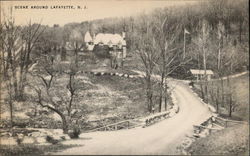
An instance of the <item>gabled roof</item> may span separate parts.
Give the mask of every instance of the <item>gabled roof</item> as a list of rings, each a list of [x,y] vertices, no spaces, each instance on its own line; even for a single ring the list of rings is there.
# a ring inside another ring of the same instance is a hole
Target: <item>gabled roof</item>
[[[205,74],[205,70],[204,70],[190,69],[191,73],[197,75],[204,75]],[[206,70],[206,74],[209,75],[213,75],[214,74],[212,70]]]
[[[107,45],[117,45],[121,44],[122,45],[126,45],[126,43],[122,37],[121,35],[117,34],[106,34],[101,33],[97,34],[94,40],[94,44],[104,43],[102,44]]]
[[[86,32],[84,39],[85,42],[92,42],[93,40],[89,32]]]

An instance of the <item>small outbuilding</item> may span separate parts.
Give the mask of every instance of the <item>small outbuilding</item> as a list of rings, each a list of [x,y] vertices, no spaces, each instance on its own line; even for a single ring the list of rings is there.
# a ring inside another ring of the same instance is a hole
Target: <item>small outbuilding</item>
[[[190,69],[191,73],[195,76],[197,80],[201,80],[205,75],[205,70],[194,69]],[[213,75],[214,75],[213,71],[211,70],[206,70],[207,79],[210,80],[212,76]]]

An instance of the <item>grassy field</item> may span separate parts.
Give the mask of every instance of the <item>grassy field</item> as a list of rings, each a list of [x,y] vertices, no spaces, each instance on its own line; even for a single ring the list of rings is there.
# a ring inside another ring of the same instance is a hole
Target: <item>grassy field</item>
[[[19,146],[17,145],[10,145],[12,146],[6,145],[2,145],[0,146],[0,150],[1,156],[12,156],[16,155],[20,156],[24,156],[31,155],[29,156],[40,155],[44,155],[49,152],[54,152],[62,150],[76,146],[77,145],[64,145],[60,144],[54,145],[36,145],[28,144],[26,145],[24,144]]]
[[[231,119],[248,121],[249,119],[249,73],[246,74],[236,78],[230,78],[230,79],[228,84],[228,80],[223,80],[224,89],[224,93],[226,93],[230,91],[232,92],[233,98],[234,101],[237,106],[235,110],[232,114],[232,115]],[[220,95],[222,90],[221,81],[210,81],[212,82],[208,82],[208,93],[209,91],[208,98],[208,102],[216,107],[215,101],[212,97],[211,94],[211,90],[215,96],[216,94],[217,88],[219,88]],[[226,95],[223,103],[220,96],[219,100],[219,114],[223,117],[228,118],[228,104],[226,101]],[[201,97],[200,86],[198,83],[195,83],[194,88],[194,89]],[[231,88],[230,89],[229,84],[230,83],[231,84]]]
[[[85,89],[81,90],[78,94],[78,98],[80,99],[79,104],[86,108],[86,112],[85,116],[87,121],[92,121],[109,119],[102,124],[112,122],[116,122],[118,121],[145,115],[147,115],[147,108],[145,94],[145,87],[141,79],[130,79],[122,77],[104,75],[106,76],[95,76],[91,74],[79,74],[79,80],[84,82]],[[59,128],[60,124],[56,124],[55,120],[61,120],[57,117],[50,113],[48,115],[44,115],[40,114],[37,118],[30,119],[26,114],[36,108],[36,104],[26,101],[15,104],[14,111],[15,115],[14,119],[19,125],[23,125],[23,127],[36,124],[36,121],[40,123],[41,128],[51,125],[52,127],[49,126],[48,128]],[[8,109],[8,105],[2,105],[1,113],[6,115],[7,119],[9,114]],[[57,81],[62,84],[66,83],[68,78],[62,75]],[[89,129],[94,128],[99,125],[94,124],[88,126],[84,128]],[[1,118],[1,124],[5,123],[8,124],[8,122]],[[48,120],[49,121],[54,124],[49,124]]]
[[[90,81],[95,87],[82,93],[82,96],[84,96],[84,100],[91,108],[91,113],[88,114],[88,121],[93,121],[94,125],[90,126],[91,128],[98,127],[103,124],[106,124],[116,122],[123,120],[134,118],[142,116],[147,115],[147,108],[144,90],[144,86],[140,79],[129,79],[121,77],[115,76],[109,76],[107,75],[101,76],[87,75]]]
[[[92,83],[97,85],[98,87],[99,85],[99,90],[100,92],[103,88],[103,91],[107,93],[107,94],[110,93],[108,98],[113,101],[109,104],[109,108],[111,106],[121,113],[124,112],[136,115],[145,114],[146,110],[145,92],[144,91],[145,87],[140,79],[129,79],[121,77],[115,76],[107,76],[109,75],[102,76],[98,76],[90,75],[89,77]],[[94,98],[98,98],[98,95],[97,97],[95,96]]]
[[[116,76],[110,76],[106,75],[102,76],[95,76],[91,74],[79,74],[76,78],[77,80],[82,82],[84,89],[81,89],[78,95],[79,100],[78,104],[84,106],[87,110],[85,116],[88,123],[82,128],[86,130],[92,129],[104,124],[111,123],[133,118],[147,115],[147,107],[145,93],[145,86],[142,79],[130,79],[122,77]],[[37,108],[35,103],[23,101],[18,103],[14,105],[14,120],[19,123],[23,125],[23,127],[28,126],[36,125],[36,122],[40,122],[36,128],[45,128],[48,126],[47,128],[60,128],[60,118],[55,115],[49,111],[49,116],[45,115],[39,114],[40,117],[30,119],[26,114],[31,111]],[[109,67],[105,67],[105,68],[98,66],[98,63],[91,62],[93,63],[88,62],[88,66],[80,66],[80,70],[88,71],[91,70],[103,70],[109,72],[114,72],[132,74],[134,75],[135,73],[131,71],[126,66],[124,69],[120,68],[116,70]],[[61,75],[56,78],[57,84],[61,84],[62,86],[66,86],[69,78],[65,75]],[[8,104],[1,105],[1,114],[5,114],[7,119],[9,115],[8,108]],[[66,68],[68,62],[64,62],[61,67]],[[8,121],[1,120],[1,124],[8,124]],[[27,78],[31,81],[38,81],[31,77]],[[89,58],[84,61],[91,61]],[[64,87],[59,90],[66,90]],[[92,68],[89,68],[88,69],[89,64]],[[19,121],[15,120],[18,116],[18,120]]]
[[[188,152],[193,155],[249,155],[249,127],[246,125],[235,125],[237,126],[230,127],[214,133],[205,138],[200,138],[197,140],[189,147]]]

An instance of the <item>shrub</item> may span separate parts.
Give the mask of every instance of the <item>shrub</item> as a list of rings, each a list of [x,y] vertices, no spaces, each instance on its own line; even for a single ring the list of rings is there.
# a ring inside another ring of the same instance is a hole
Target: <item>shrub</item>
[[[23,141],[23,138],[16,138],[16,141],[19,146]]]
[[[72,139],[80,138],[79,137],[79,136],[81,132],[79,128],[78,127],[74,127],[76,128],[72,128],[74,129],[68,133],[69,137]]]
[[[14,127],[23,128],[24,128],[28,127],[29,123],[28,120],[23,119],[23,120],[14,121],[13,124]]]
[[[59,137],[63,140],[66,140],[65,136],[63,136]]]
[[[47,135],[46,137],[46,141],[53,144],[56,144],[60,141],[55,139],[51,136]]]

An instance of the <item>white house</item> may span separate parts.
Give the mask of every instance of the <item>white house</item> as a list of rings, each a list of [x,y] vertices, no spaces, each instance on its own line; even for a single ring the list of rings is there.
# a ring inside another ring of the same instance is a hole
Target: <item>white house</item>
[[[110,47],[110,48],[114,48],[114,47],[122,52],[122,55],[124,59],[126,56],[126,45],[125,34],[123,31],[122,36],[119,34],[102,33],[98,33],[97,35],[92,38],[89,32],[88,31],[85,35],[85,42],[88,48],[88,50],[92,51],[94,47],[94,46],[101,45],[99,46],[106,45]]]

